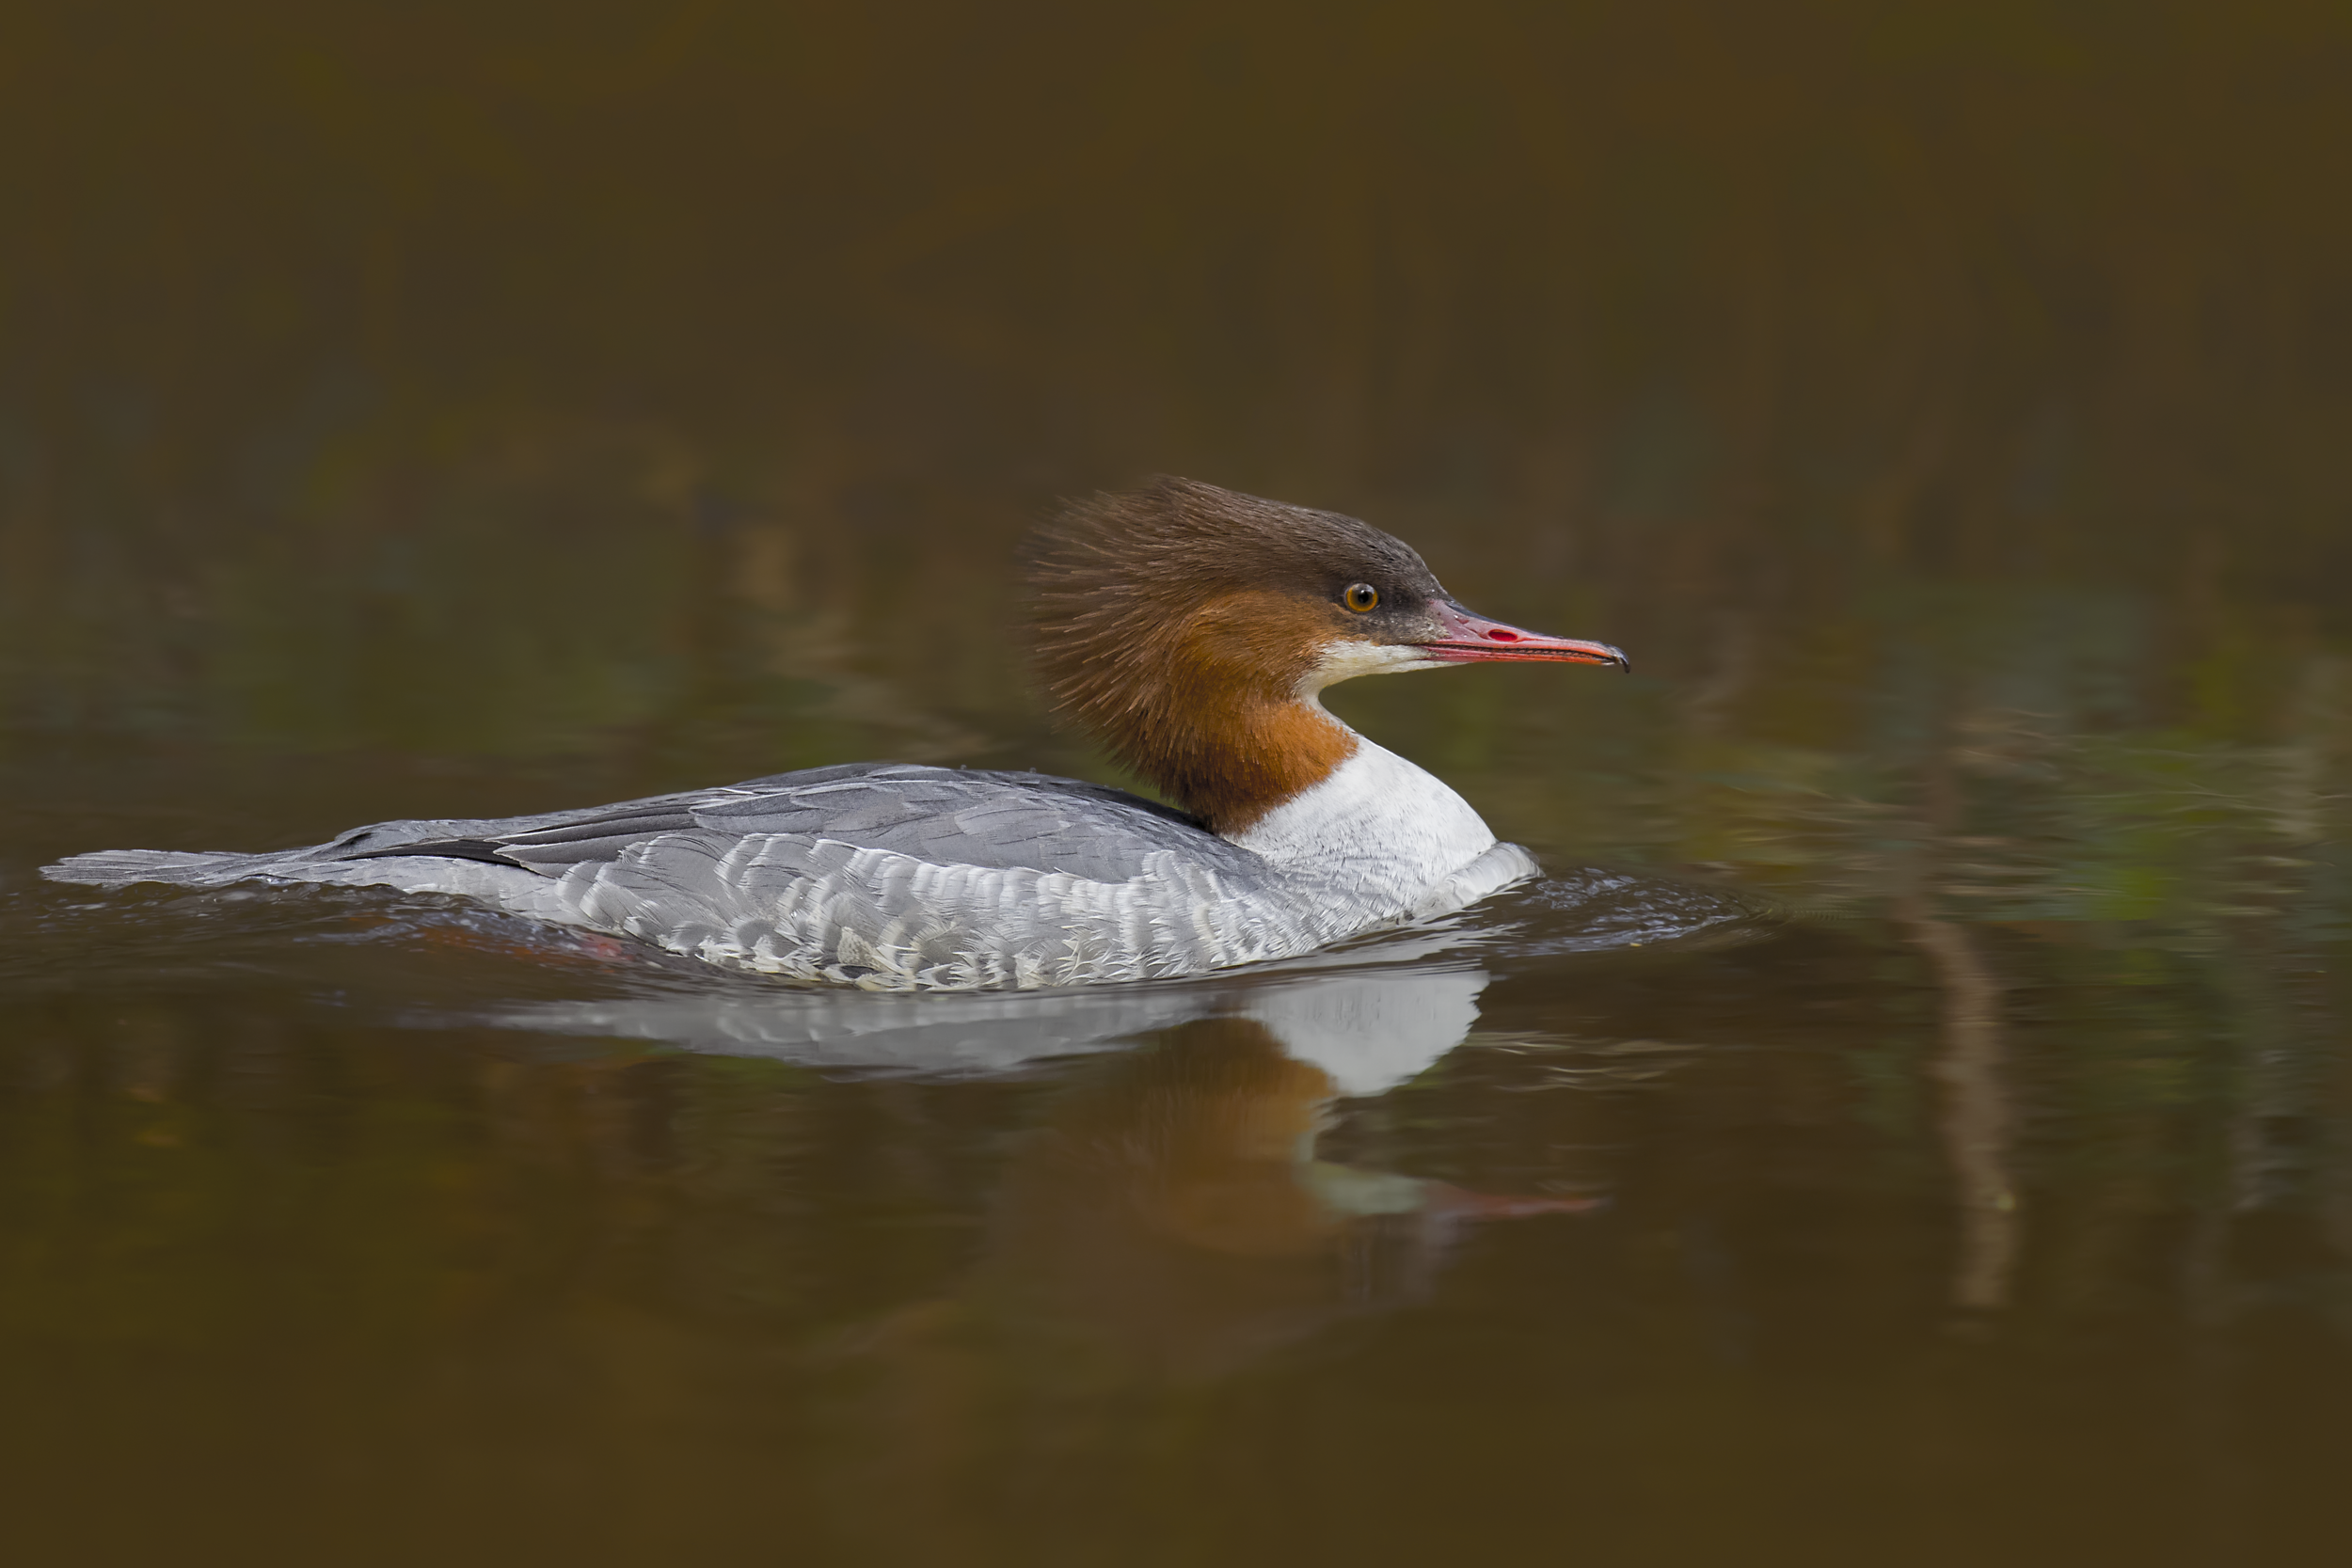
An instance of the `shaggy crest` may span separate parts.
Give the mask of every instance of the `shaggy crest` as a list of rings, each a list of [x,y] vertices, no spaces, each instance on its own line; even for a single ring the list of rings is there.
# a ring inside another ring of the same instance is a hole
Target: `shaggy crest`
[[[1036,670],[1055,705],[1217,832],[1230,835],[1327,775],[1355,750],[1355,737],[1313,703],[1309,682],[1334,643],[1411,643],[1436,635],[1427,606],[1446,595],[1418,554],[1404,543],[1353,517],[1279,503],[1185,479],[1163,477],[1134,492],[1097,495],[1070,504],[1032,543],[1029,576]],[[1359,582],[1377,589],[1377,609],[1351,612],[1341,597]]]

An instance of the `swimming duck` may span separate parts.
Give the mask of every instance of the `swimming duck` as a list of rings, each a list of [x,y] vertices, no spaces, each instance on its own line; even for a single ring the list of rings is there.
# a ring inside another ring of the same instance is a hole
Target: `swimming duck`
[[[1167,477],[1138,490],[1078,500],[1038,535],[1029,559],[1036,669],[1052,702],[1174,803],[1050,775],[887,763],[836,765],[590,808],[490,820],[406,819],[356,828],[316,847],[263,853],[118,850],[78,854],[43,868],[60,882],[215,887],[248,881],[373,886],[457,895],[537,919],[619,935],[725,967],[890,991],[1027,989],[1160,978],[1295,956],[1363,932],[1456,911],[1535,872],[1530,853],[1497,837],[1454,789],[1332,717],[1318,694],[1341,680],[1486,660],[1629,665],[1616,647],[1535,633],[1473,614],[1454,601],[1412,548],[1364,521]]]

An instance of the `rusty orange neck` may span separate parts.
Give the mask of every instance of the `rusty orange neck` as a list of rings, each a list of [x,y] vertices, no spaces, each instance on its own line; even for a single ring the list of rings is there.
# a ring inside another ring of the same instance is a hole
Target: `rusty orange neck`
[[[1223,596],[1160,632],[1121,642],[1102,666],[1061,683],[1057,694],[1130,766],[1225,837],[1245,832],[1277,806],[1320,783],[1357,751],[1358,737],[1301,691],[1327,634],[1310,609],[1281,594],[1244,593]]]

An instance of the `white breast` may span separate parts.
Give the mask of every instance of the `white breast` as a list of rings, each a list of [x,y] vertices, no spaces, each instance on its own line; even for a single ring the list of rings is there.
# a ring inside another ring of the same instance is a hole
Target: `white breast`
[[[1356,752],[1324,781],[1288,800],[1232,840],[1294,876],[1325,884],[1369,913],[1375,906],[1392,919],[1454,910],[1535,869],[1533,859],[1516,846],[1502,846],[1466,800],[1429,772],[1358,736]]]

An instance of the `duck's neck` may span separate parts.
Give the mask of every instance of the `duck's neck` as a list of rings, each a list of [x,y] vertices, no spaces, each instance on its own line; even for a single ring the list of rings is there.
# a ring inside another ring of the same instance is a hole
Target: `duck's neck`
[[[1360,889],[1368,898],[1412,901],[1424,890],[1493,847],[1495,836],[1467,801],[1436,777],[1360,736],[1324,709],[1312,689],[1275,696],[1228,688],[1134,710],[1154,716],[1117,737],[1127,761],[1225,838],[1292,872]]]
[[[1266,810],[1247,827],[1222,835],[1288,869],[1403,892],[1432,882],[1460,869],[1493,847],[1496,837],[1467,801],[1435,776],[1351,731],[1316,705],[1311,712],[1349,740],[1350,752],[1320,779]]]
[[[1140,709],[1135,723],[1114,738],[1124,760],[1222,836],[1237,841],[1278,811],[1335,777],[1369,743],[1312,702],[1269,700],[1252,693],[1229,691],[1164,702]]]

